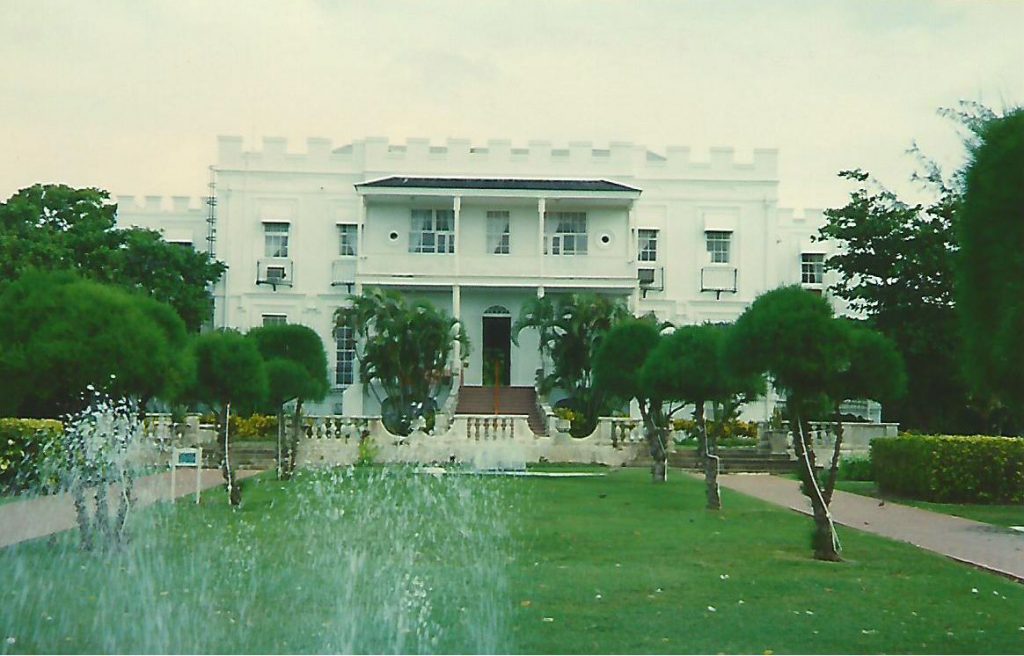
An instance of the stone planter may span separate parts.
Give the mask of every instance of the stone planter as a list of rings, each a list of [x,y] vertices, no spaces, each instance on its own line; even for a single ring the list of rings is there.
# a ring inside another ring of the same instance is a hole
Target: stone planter
[[[568,419],[560,418],[556,418],[554,424],[555,430],[560,433],[568,433],[571,428],[571,421]]]
[[[790,438],[788,430],[769,430],[765,431],[771,454],[784,454],[788,453]]]

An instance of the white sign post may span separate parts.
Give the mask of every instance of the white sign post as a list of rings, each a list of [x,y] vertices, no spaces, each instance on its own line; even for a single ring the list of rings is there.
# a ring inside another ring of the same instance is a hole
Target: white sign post
[[[196,473],[195,482],[196,486],[195,493],[195,502],[200,504],[200,494],[201,486],[200,482],[201,472],[201,460],[202,448],[173,448],[171,465],[172,469],[171,474],[171,492],[172,502],[176,500],[176,470],[179,468],[194,468]]]

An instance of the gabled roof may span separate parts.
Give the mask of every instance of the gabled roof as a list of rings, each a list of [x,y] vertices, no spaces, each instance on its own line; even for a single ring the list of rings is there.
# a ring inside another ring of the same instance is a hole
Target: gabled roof
[[[510,190],[575,191],[612,192],[640,192],[641,190],[607,180],[569,179],[485,178],[399,177],[399,175],[358,184],[355,187],[381,188],[457,189]]]

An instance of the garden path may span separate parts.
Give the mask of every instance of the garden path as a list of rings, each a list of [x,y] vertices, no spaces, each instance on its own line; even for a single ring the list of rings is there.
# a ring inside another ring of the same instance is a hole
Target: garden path
[[[1024,583],[1024,535],[1005,528],[953,516],[920,509],[836,490],[830,507],[835,522],[853,528],[909,543],[965,563],[998,573]],[[810,515],[810,502],[800,491],[798,481],[784,477],[753,474],[728,474],[719,476],[720,486]]]
[[[76,527],[75,513],[71,497],[67,493],[49,496],[34,497],[19,501],[12,501],[0,505],[0,548],[23,541],[41,537]],[[136,481],[134,489],[137,507],[144,507],[157,501],[171,499],[171,476],[170,471],[143,477]],[[195,486],[194,472],[190,470],[178,470],[174,496],[181,497],[194,494]],[[224,484],[220,469],[203,469],[200,479],[200,487],[205,490]],[[247,478],[261,472],[254,470],[242,470],[238,472],[239,478]],[[110,499],[115,499],[116,495],[112,489]]]

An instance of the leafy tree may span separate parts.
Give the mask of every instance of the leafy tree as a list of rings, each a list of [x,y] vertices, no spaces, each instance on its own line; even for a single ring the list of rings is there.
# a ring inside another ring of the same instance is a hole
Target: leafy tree
[[[185,322],[188,330],[195,331],[213,310],[209,286],[221,277],[226,267],[203,253],[165,242],[157,231],[141,229],[119,229],[116,225],[116,205],[108,202],[108,192],[92,188],[76,189],[63,185],[35,185],[18,192],[0,206],[0,280],[11,281],[30,269],[75,271],[83,277],[141,291],[174,307]]]
[[[606,411],[607,401],[601,391],[593,386],[592,363],[602,339],[614,325],[630,316],[627,307],[620,301],[608,296],[593,294],[573,294],[559,297],[554,303],[547,296],[531,300],[524,304],[512,330],[513,339],[518,341],[518,335],[526,328],[535,328],[539,334],[541,355],[549,360],[552,370],[541,380],[541,390],[548,390],[558,387],[568,394],[570,406],[580,417],[573,420],[571,434],[577,437],[589,435],[596,427],[600,413]]]
[[[436,400],[441,387],[450,384],[448,368],[455,344],[459,344],[463,365],[468,355],[469,344],[464,329],[456,320],[426,301],[408,302],[398,292],[373,289],[360,296],[351,296],[351,306],[339,308],[334,315],[337,328],[350,327],[355,333],[361,380],[368,385],[381,403],[382,420],[390,432],[400,435],[410,435],[415,421],[422,421],[428,429],[433,425],[437,405]],[[381,398],[374,381],[384,393]]]
[[[826,300],[795,285],[770,291],[758,297],[734,324],[727,346],[728,365],[735,371],[748,374],[767,373],[772,379],[776,388],[785,393],[791,428],[805,494],[810,498],[816,528],[813,541],[816,559],[840,560],[838,540],[829,510],[816,475],[813,447],[809,419],[829,403],[824,391],[850,365],[849,344],[842,326],[833,318],[833,310]]]
[[[958,234],[961,246],[957,284],[958,311],[964,331],[967,373],[977,389],[994,395],[998,400],[1019,412],[1024,402],[1024,362],[1020,356],[1024,323],[1024,254],[1020,251],[1024,238],[1024,109],[1018,109],[1001,118],[991,119],[979,129],[965,177],[965,189],[958,225]]]
[[[296,400],[292,429],[286,444],[286,465],[282,468],[279,454],[279,475],[288,479],[294,471],[296,450],[301,424],[302,403],[307,400],[316,401],[322,400],[330,389],[327,374],[327,358],[322,341],[315,331],[305,326],[289,324],[254,328],[246,336],[254,341],[266,364],[269,383],[268,400],[278,413],[279,451],[284,422],[283,404],[292,399]]]
[[[903,359],[892,340],[860,322],[847,319],[836,319],[844,333],[848,348],[848,367],[838,372],[828,386],[827,393],[832,405],[835,428],[834,448],[828,473],[822,489],[826,504],[830,504],[834,491],[838,473],[841,446],[844,436],[840,407],[843,401],[858,399],[871,399],[887,404],[905,393],[907,380]]]
[[[0,374],[0,413],[28,417],[56,417],[80,410],[86,404],[82,395],[89,385],[113,398],[130,397],[143,400],[162,395],[174,395],[188,375],[189,365],[181,319],[166,305],[115,287],[81,279],[72,274],[30,271],[0,290]]]
[[[659,335],[659,328],[653,320],[628,318],[621,321],[607,333],[596,352],[593,365],[594,386],[613,404],[624,405],[635,399],[638,404],[644,428],[644,434],[653,463],[651,470],[653,483],[666,481],[667,461],[667,444],[670,416],[666,414],[663,399],[641,383],[641,371],[644,364],[663,338]]]
[[[194,339],[193,348],[196,359],[195,386],[191,393],[196,399],[214,407],[218,414],[218,427],[219,443],[223,445],[222,472],[226,482],[230,504],[237,507],[241,502],[241,487],[230,461],[230,449],[228,428],[231,404],[255,406],[266,398],[268,389],[267,375],[261,355],[253,341],[247,339],[237,331],[228,329],[201,334]]]
[[[705,416],[705,407],[708,402],[717,401],[724,404],[740,394],[754,395],[763,390],[762,376],[756,370],[743,375],[735,374],[726,366],[724,351],[727,327],[721,325],[706,324],[679,327],[670,335],[664,338],[646,359],[640,377],[642,387],[666,401],[693,405],[701,453],[704,461],[707,490],[707,508],[715,510],[720,509],[721,501],[718,483],[719,459],[717,453],[717,435],[708,431]]]

